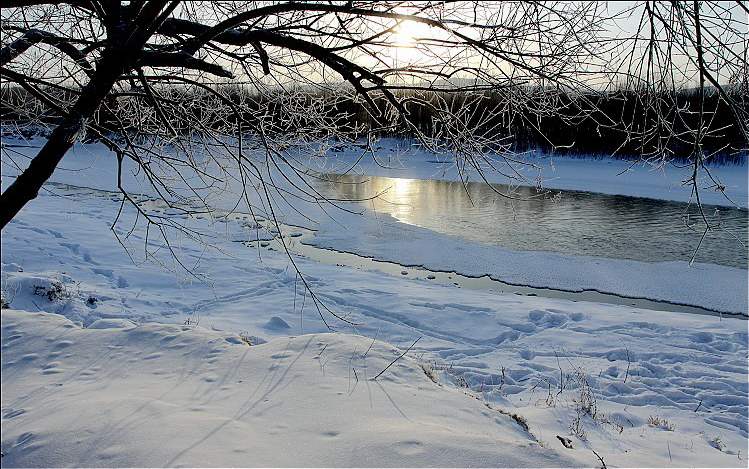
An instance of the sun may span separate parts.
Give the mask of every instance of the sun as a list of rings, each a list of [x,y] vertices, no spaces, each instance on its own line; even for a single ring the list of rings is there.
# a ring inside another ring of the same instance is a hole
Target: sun
[[[390,55],[396,66],[406,66],[421,62],[424,58],[424,54],[423,41],[430,37],[431,29],[428,25],[410,20],[404,20],[397,25],[393,32],[391,39],[392,49]]]
[[[425,24],[410,20],[403,20],[396,28],[393,35],[394,44],[399,47],[413,47],[417,45],[419,39],[422,39],[428,37],[430,28]]]

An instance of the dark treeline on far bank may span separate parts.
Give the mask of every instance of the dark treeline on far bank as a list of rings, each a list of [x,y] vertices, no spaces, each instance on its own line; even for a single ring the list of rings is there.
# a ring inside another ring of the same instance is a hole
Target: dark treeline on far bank
[[[424,135],[439,135],[442,126],[463,126],[493,141],[501,140],[506,149],[519,152],[530,151],[575,156],[612,156],[625,159],[671,159],[687,162],[695,150],[695,129],[699,127],[701,106],[706,126],[702,138],[702,150],[712,164],[738,164],[746,161],[749,147],[733,112],[715,89],[708,89],[701,105],[699,91],[692,89],[657,94],[632,91],[621,91],[605,93],[573,94],[526,89],[514,94],[506,91],[474,93],[456,92],[400,92],[398,96],[409,113],[408,120]],[[284,123],[273,128],[280,132],[289,126],[315,126],[321,114],[327,114],[339,129],[363,131],[373,130],[381,136],[414,138],[414,129],[397,118],[384,126],[368,112],[363,102],[347,97],[351,93],[287,91],[284,96],[275,96],[271,93],[257,94],[236,85],[213,87],[238,106],[243,120],[251,124],[261,119]],[[174,128],[194,133],[191,118],[229,129],[235,120],[228,107],[217,102],[215,95],[205,90],[172,87],[159,89],[159,95],[179,103],[179,122],[173,122]],[[24,123],[55,124],[45,119],[43,110],[27,108],[33,100],[21,87],[3,86],[2,90],[2,123]],[[124,121],[117,109],[122,99],[138,100],[138,93],[131,94],[111,101],[97,114],[97,122],[104,128],[109,123]],[[727,88],[730,99],[746,104],[746,96]],[[305,101],[315,107],[314,118],[305,116]],[[27,126],[26,133],[43,133],[42,126]],[[387,107],[384,97],[374,101],[381,110]],[[63,99],[67,98],[58,90],[48,90]],[[293,110],[289,110],[290,99],[294,101]]]

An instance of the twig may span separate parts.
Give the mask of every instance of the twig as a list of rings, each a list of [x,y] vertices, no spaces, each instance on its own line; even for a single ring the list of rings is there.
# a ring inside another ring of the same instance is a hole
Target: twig
[[[325,350],[327,348],[328,344],[325,344],[323,348],[322,348],[318,354],[317,358],[320,358],[322,354]]]
[[[378,335],[379,335],[380,329],[378,329],[370,345],[366,351],[362,358],[366,358],[367,355],[371,349],[375,342]]]
[[[600,461],[602,465],[601,469],[607,469],[607,466],[604,460],[596,451],[591,448],[591,450],[596,456]]]
[[[396,362],[408,353],[411,349],[422,337],[421,335],[420,337],[415,340],[402,354],[388,364],[388,366],[386,367],[379,373],[372,379],[375,380],[380,376]]]

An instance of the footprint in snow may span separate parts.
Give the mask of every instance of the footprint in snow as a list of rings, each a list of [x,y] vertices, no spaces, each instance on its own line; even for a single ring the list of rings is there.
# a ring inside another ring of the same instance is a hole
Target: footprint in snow
[[[264,326],[266,329],[279,331],[282,330],[290,329],[289,324],[281,318],[277,316],[273,316]]]
[[[409,455],[407,456],[416,455],[425,452],[424,444],[420,441],[412,440],[396,442],[393,446],[394,451],[402,455]]]
[[[74,342],[67,340],[61,340],[63,341],[58,341],[54,346],[55,349],[59,349],[68,347],[74,344]]]
[[[26,444],[34,440],[35,439],[35,435],[31,432],[25,432],[19,436],[14,445],[14,447],[21,446]]]
[[[6,420],[14,418],[25,413],[25,409],[8,409],[4,410],[2,415],[2,419]]]
[[[524,359],[525,360],[531,360],[535,357],[535,353],[533,351],[527,350],[521,350],[519,353],[520,357]]]
[[[108,269],[95,268],[91,270],[97,274],[104,276],[108,278],[112,278],[114,274],[112,269]]]
[[[707,343],[712,342],[714,338],[712,334],[708,332],[699,332],[692,335],[692,340],[697,343]]]

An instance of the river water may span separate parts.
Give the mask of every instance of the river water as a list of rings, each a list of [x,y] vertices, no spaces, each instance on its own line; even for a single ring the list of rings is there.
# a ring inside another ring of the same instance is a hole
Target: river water
[[[584,255],[652,262],[690,260],[702,236],[704,225],[696,206],[678,202],[576,191],[552,191],[544,194],[531,187],[514,187],[497,184],[467,183],[444,181],[349,175],[326,175],[330,182],[318,181],[316,188],[324,194],[341,199],[357,199],[365,207],[393,216],[399,221],[468,240],[517,250],[550,251],[574,255]],[[712,223],[721,225],[719,229],[709,231],[697,253],[695,261],[747,269],[747,210],[728,207],[704,206],[704,211]],[[509,194],[515,199],[509,199],[499,194]]]

